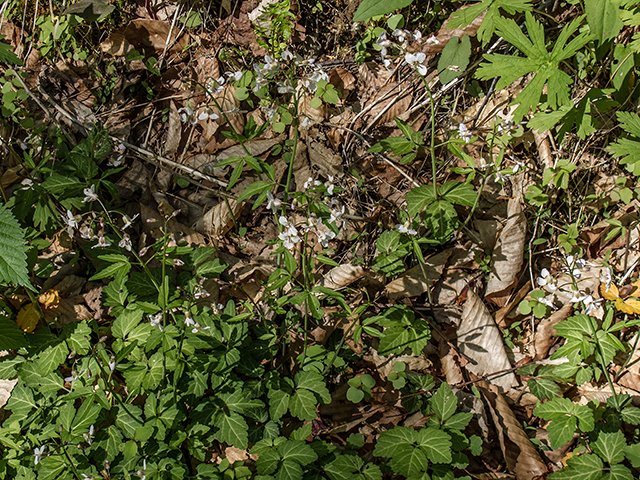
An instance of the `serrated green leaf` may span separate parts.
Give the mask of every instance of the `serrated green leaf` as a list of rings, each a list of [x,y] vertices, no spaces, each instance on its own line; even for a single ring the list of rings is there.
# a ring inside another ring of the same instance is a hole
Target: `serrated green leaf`
[[[548,476],[548,480],[601,480],[603,472],[603,463],[597,455],[591,454],[584,454],[582,455],[574,456],[567,461],[567,467]]]
[[[302,420],[313,421],[316,417],[316,405],[317,403],[315,395],[310,391],[305,389],[296,389],[296,390],[289,400],[289,409],[291,414]]]
[[[640,408],[634,407],[625,407],[621,412],[621,416],[623,421],[629,424],[636,425],[640,425]]]
[[[279,445],[277,449],[282,459],[294,461],[304,466],[316,461],[318,457],[311,447],[303,440],[290,440]]]
[[[424,450],[429,460],[434,463],[441,463],[450,464],[452,460],[451,451],[452,444],[450,435],[444,431],[431,428],[424,428],[417,433],[417,443],[423,451]]]
[[[112,334],[117,338],[125,339],[130,332],[141,322],[143,315],[142,310],[136,309],[126,309],[117,317],[112,326]]]
[[[107,458],[115,458],[119,453],[123,443],[124,438],[119,428],[114,425],[108,425],[108,426],[96,432],[95,439],[92,446],[93,449],[103,449],[107,454]]]
[[[4,316],[0,316],[0,349],[5,350],[12,350],[27,346],[28,344],[26,337],[23,331],[17,326],[15,322]]]
[[[48,347],[37,356],[36,361],[38,369],[38,373],[42,376],[45,376],[57,369],[60,365],[64,363],[69,353],[68,345],[60,340],[59,342]]]
[[[562,392],[560,386],[553,381],[549,379],[543,378],[538,379],[529,379],[527,383],[531,392],[540,400],[549,400],[556,397],[560,396]]]
[[[452,416],[445,422],[444,426],[448,429],[462,430],[465,429],[473,417],[473,414],[470,412],[461,412]]]
[[[11,283],[29,288],[30,290],[35,291],[29,280],[28,274],[26,253],[27,249],[23,230],[11,211],[7,209],[5,205],[0,205],[0,253],[0,282],[5,283]]]
[[[223,411],[221,411],[214,420],[214,424],[218,429],[215,435],[218,440],[232,446],[243,449],[246,449],[248,445],[248,427],[246,422],[242,416],[234,412],[227,413]]]
[[[91,337],[92,332],[85,319],[83,321],[70,325],[70,329],[67,333],[66,341],[68,346],[71,351],[74,351],[78,354],[83,355],[87,353],[91,346],[89,340]]]
[[[34,398],[32,389],[23,384],[23,382],[18,382],[12,390],[10,398],[4,408],[12,412],[11,421],[20,420],[27,417],[30,412],[35,408],[38,408]]]
[[[436,198],[433,185],[423,185],[413,189],[406,194],[405,198],[407,203],[408,213],[411,218],[423,211],[428,206],[435,202]]]
[[[382,480],[382,473],[377,465],[365,461],[357,455],[349,454],[342,454],[332,462],[328,464],[324,467],[324,471],[331,480],[352,480],[355,478],[358,480]]]
[[[467,183],[452,181],[443,184],[440,188],[440,195],[446,200],[451,203],[463,206],[473,206],[476,200],[477,195],[472,185]]]
[[[412,429],[407,427],[399,426],[382,433],[375,446],[373,454],[376,456],[381,457],[392,458],[408,445],[412,445],[416,439],[416,432]]]
[[[320,373],[313,371],[304,371],[296,374],[295,378],[296,388],[299,389],[304,389],[312,391],[320,397],[324,403],[331,403],[331,396],[328,389],[327,389],[324,377]]]
[[[610,464],[620,463],[624,457],[624,449],[626,446],[626,441],[623,432],[619,431],[610,433],[600,432],[596,440],[590,444],[594,452],[603,460]]]
[[[374,16],[384,15],[406,7],[411,4],[413,0],[363,0],[354,15],[353,20],[354,22],[365,21]]]
[[[0,62],[21,66],[23,63],[17,55],[12,51],[12,46],[5,43],[0,42]],[[0,40],[5,38],[3,34],[0,38]]]
[[[593,430],[594,426],[593,412],[589,407],[574,404],[571,400],[563,398],[555,398],[538,406],[534,411],[534,415],[538,416],[546,420],[551,420],[548,429],[551,448],[556,449],[570,441],[572,439],[578,425],[583,432],[588,432]]]
[[[89,427],[95,423],[102,409],[98,404],[94,404],[92,400],[87,398],[83,401],[74,418],[72,424],[71,433],[75,435],[81,434],[89,430]]]
[[[296,461],[286,460],[281,463],[280,467],[274,476],[276,480],[301,480],[303,475],[303,471],[301,466]]]
[[[611,465],[609,468],[609,472],[605,472],[601,480],[635,480],[633,475],[630,469],[623,465],[618,464],[616,465]]]
[[[437,418],[442,422],[446,422],[449,418],[453,416],[457,408],[457,398],[453,393],[450,387],[447,383],[442,383],[435,394],[432,397],[430,401],[430,406]]]

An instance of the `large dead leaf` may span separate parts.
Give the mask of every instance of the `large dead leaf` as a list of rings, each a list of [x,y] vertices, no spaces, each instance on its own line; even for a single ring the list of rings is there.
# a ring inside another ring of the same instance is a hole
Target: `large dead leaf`
[[[640,349],[635,348],[626,369],[622,372],[618,371],[616,375],[617,379],[617,384],[634,390],[640,393]],[[634,339],[630,344],[634,344],[636,340]]]
[[[505,399],[494,386],[489,385],[484,382],[477,382],[477,386],[490,408],[491,413],[508,470],[515,475],[518,480],[531,480],[543,476],[547,473],[547,469],[536,449],[531,442]]]
[[[535,349],[535,355],[534,360],[542,360],[546,357],[552,345],[554,344],[557,334],[554,328],[559,322],[565,320],[573,311],[574,303],[568,303],[559,310],[554,313],[548,318],[542,320],[537,327],[534,341]]]
[[[239,204],[234,199],[228,198],[228,204],[223,200],[214,207],[207,211],[198,222],[195,227],[196,230],[204,234],[214,236],[218,236],[226,234],[233,227],[233,219],[238,217],[244,205],[244,201]]]
[[[0,380],[0,409],[7,403],[13,389],[19,380],[17,378],[13,380]]]
[[[103,52],[116,56],[125,55],[134,48],[140,52],[144,52],[145,56],[160,55],[167,48],[170,54],[181,53],[187,45],[187,41],[185,37],[178,37],[179,28],[171,28],[171,24],[163,21],[146,19],[135,19],[126,28],[115,31],[100,45]]]
[[[477,375],[482,376],[510,369],[511,365],[506,353],[501,332],[497,327],[494,320],[482,301],[471,289],[464,307],[461,321],[458,330],[458,344],[460,352],[475,362],[475,364],[469,363],[464,368]],[[506,392],[517,383],[515,376],[512,372],[488,379],[491,384],[501,387]]]
[[[393,299],[418,296],[426,292],[440,277],[443,271],[444,267],[452,252],[451,248],[425,259],[424,270],[428,278],[424,278],[422,269],[420,265],[412,268],[406,272],[399,278],[386,285],[385,290],[389,297]]]
[[[509,200],[508,205],[508,216],[506,224],[500,233],[491,257],[491,271],[487,285],[485,297],[488,300],[501,307],[505,305],[509,295],[517,281],[517,276],[522,266],[527,226],[526,219],[522,211],[521,201],[518,196]]]
[[[360,266],[349,264],[344,264],[333,268],[327,272],[324,276],[318,283],[320,285],[335,290],[342,288],[362,278],[365,274],[365,270]]]

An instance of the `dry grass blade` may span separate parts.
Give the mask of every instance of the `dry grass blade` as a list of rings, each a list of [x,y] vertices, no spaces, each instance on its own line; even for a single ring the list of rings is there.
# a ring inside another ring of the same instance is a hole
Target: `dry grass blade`
[[[545,358],[554,342],[555,342],[556,334],[554,327],[560,322],[568,318],[573,311],[574,303],[568,303],[559,310],[554,313],[548,318],[541,321],[537,329],[534,340],[535,350],[535,360],[541,360]]]
[[[464,307],[460,324],[458,328],[458,343],[461,353],[476,362],[475,364],[468,363],[465,368],[475,374],[481,376],[512,368],[504,347],[501,331],[497,327],[494,320],[482,301],[471,289]],[[506,392],[516,384],[516,379],[514,374],[510,372],[489,380],[492,384],[500,387]]]
[[[508,205],[508,216],[506,224],[500,233],[494,250],[492,254],[492,267],[486,291],[486,298],[501,307],[505,305],[511,290],[515,285],[518,274],[522,266],[527,226],[525,217],[522,211],[521,199],[517,197],[509,200]]]
[[[387,284],[385,290],[389,297],[393,299],[418,296],[426,292],[440,277],[447,261],[452,253],[452,249],[448,249],[430,257],[425,261],[424,268],[427,277],[426,282],[423,275],[421,266],[419,265],[410,269],[399,278]]]
[[[543,476],[547,473],[547,469],[536,449],[531,442],[503,396],[497,391],[496,387],[488,385],[484,382],[477,382],[477,386],[490,408],[491,414],[498,434],[499,442],[509,471],[514,474],[518,480],[532,480]]]

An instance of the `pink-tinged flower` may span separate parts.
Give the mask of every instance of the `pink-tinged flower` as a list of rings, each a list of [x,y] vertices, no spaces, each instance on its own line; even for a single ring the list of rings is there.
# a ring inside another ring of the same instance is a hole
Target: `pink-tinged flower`
[[[120,241],[118,245],[120,248],[124,248],[125,250],[130,251],[132,250],[132,243],[130,238],[128,234],[124,233],[122,240]]]
[[[124,231],[126,229],[130,226],[131,226],[134,221],[139,215],[140,214],[135,214],[134,216],[130,218],[128,215],[124,215],[122,219],[124,223],[124,226],[120,229]]]
[[[91,185],[91,187],[89,188],[85,188],[83,191],[85,198],[83,199],[83,203],[89,202],[92,201],[96,201],[98,200],[98,196],[95,191],[95,185]]]
[[[111,245],[111,243],[107,238],[103,236],[99,236],[98,238],[98,242],[90,248],[102,248],[107,247]]]

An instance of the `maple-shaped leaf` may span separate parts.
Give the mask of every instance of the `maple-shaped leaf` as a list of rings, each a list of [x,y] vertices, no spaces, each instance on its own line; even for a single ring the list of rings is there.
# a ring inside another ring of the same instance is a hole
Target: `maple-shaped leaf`
[[[447,23],[447,29],[453,29],[469,25],[480,16],[483,11],[487,10],[483,20],[477,32],[477,38],[485,45],[488,43],[496,29],[496,19],[501,18],[500,9],[513,16],[516,12],[530,11],[532,7],[530,0],[481,0],[481,2],[455,12],[451,15]]]
[[[523,53],[524,57],[497,54],[483,55],[489,63],[482,63],[475,76],[483,80],[499,77],[496,87],[498,90],[504,88],[520,78],[531,73],[535,73],[534,77],[513,101],[512,105],[519,104],[514,113],[513,121],[518,124],[531,109],[536,110],[546,85],[547,95],[546,101],[551,109],[571,104],[569,84],[573,84],[573,78],[560,69],[560,63],[571,57],[590,40],[590,35],[583,33],[578,35],[569,42],[569,38],[579,29],[582,18],[578,18],[564,28],[553,45],[553,49],[549,52],[546,45],[543,26],[534,19],[533,15],[527,12],[525,24],[529,37],[524,34],[514,20],[501,18],[495,20],[497,33]]]

